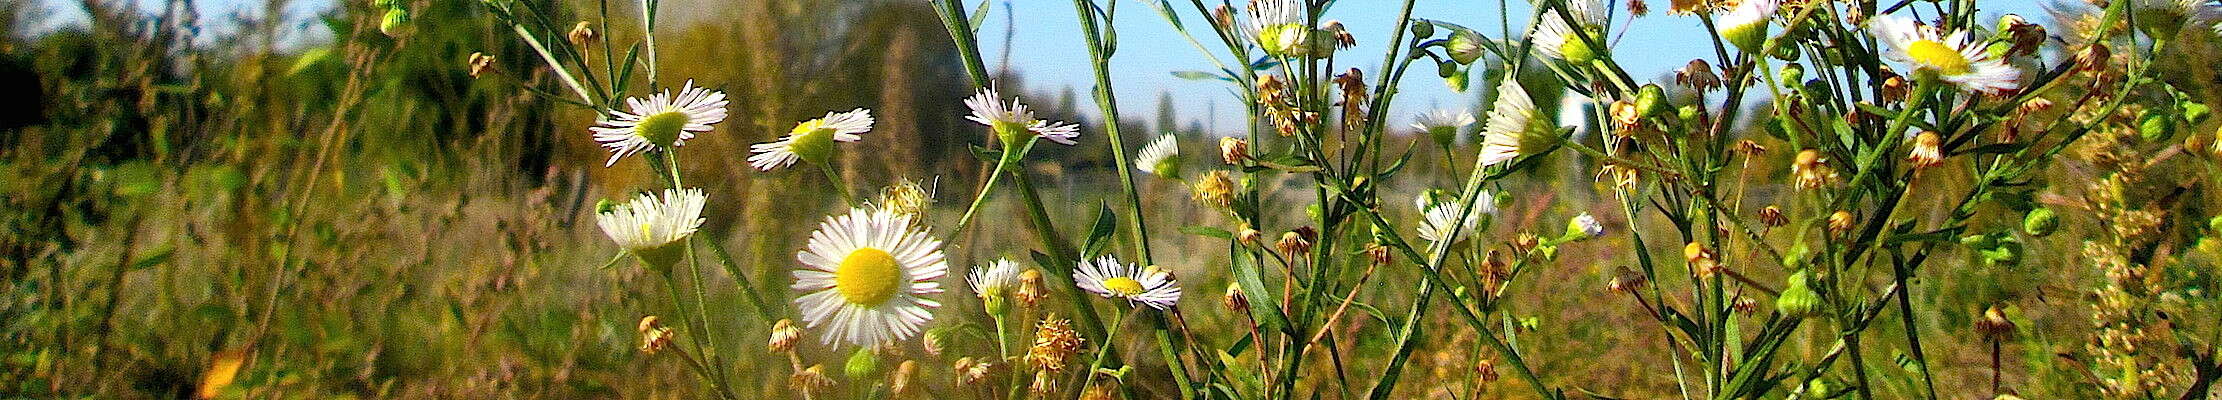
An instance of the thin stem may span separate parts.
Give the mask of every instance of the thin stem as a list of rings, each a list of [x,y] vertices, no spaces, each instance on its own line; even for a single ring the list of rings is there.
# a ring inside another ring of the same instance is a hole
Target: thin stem
[[[827,178],[829,183],[834,191],[851,207],[862,207],[861,203],[855,198],[844,178],[828,163],[817,163],[821,170]]]

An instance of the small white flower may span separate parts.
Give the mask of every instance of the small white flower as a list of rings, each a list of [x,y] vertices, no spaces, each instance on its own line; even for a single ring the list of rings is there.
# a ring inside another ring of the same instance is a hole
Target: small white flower
[[[1593,49],[1579,37],[1574,36],[1577,31],[1586,32],[1589,41],[1604,44],[1601,29],[1609,16],[1600,0],[1568,0],[1564,3],[1568,15],[1575,19],[1570,22],[1555,11],[1547,11],[1532,36],[1534,50],[1550,58],[1578,63],[1587,63],[1599,49]]]
[[[1932,73],[1968,92],[1994,95],[2013,92],[2019,85],[2020,71],[1993,56],[1980,44],[1970,38],[1970,32],[1962,31],[1942,35],[1934,28],[1919,23],[1909,18],[1897,16],[1881,16],[1869,21],[1867,27],[1870,33],[1890,48],[1884,55],[1895,61],[1913,65],[1916,73]]]
[[[1412,128],[1428,134],[1436,141],[1444,146],[1453,143],[1459,130],[1476,122],[1471,113],[1465,110],[1437,109],[1430,112],[1421,114],[1415,118]]]
[[[933,316],[929,311],[941,304],[921,296],[943,293],[938,281],[949,269],[940,250],[941,242],[917,226],[909,216],[886,211],[857,208],[842,216],[829,216],[811,236],[805,249],[796,254],[801,267],[793,271],[795,290],[806,293],[794,300],[809,328],[825,328],[822,339],[827,344],[841,341],[865,347],[914,337]]]
[[[1463,223],[1455,224],[1462,216],[1460,213],[1463,207],[1456,202],[1443,202],[1435,204],[1424,209],[1425,218],[1419,230],[1419,234],[1422,238],[1432,242],[1442,242],[1447,239],[1452,243],[1463,242],[1473,234],[1482,215],[1495,213],[1495,206],[1489,193],[1483,192],[1477,199],[1478,203],[1473,206],[1473,214],[1463,216]],[[1458,229],[1455,236],[1451,231],[1454,226]]]
[[[1015,263],[1006,259],[998,259],[985,266],[977,267],[969,274],[967,281],[973,290],[976,296],[983,298],[1006,295],[1019,283],[1020,267]]]
[[[1605,229],[1602,223],[1590,214],[1585,212],[1570,220],[1568,226],[1567,236],[1577,239],[1585,239],[1598,237],[1603,235]]]
[[[682,190],[666,189],[660,197],[649,193],[642,193],[631,200],[597,213],[596,222],[603,232],[623,249],[655,268],[667,268],[683,254],[681,246],[672,246],[693,234],[704,221],[700,216],[706,200],[703,191],[694,187]]]
[[[967,98],[964,103],[972,112],[965,119],[993,128],[1007,144],[1015,144],[1018,139],[1023,139],[1017,133],[1029,132],[1051,141],[1066,145],[1073,145],[1077,143],[1074,138],[1078,136],[1078,126],[1072,123],[1047,121],[1036,119],[1033,112],[1016,98],[1006,103],[993,89],[983,88],[973,96]]]
[[[1558,137],[1557,129],[1535,106],[1527,91],[1514,79],[1506,78],[1499,86],[1496,92],[1496,99],[1485,123],[1483,143],[1480,156],[1484,165],[1492,166],[1541,151],[1554,144]]]
[[[1171,273],[1158,266],[1142,267],[1121,262],[1113,256],[1106,255],[1091,261],[1081,263],[1074,278],[1078,287],[1106,298],[1123,299],[1142,304],[1161,310],[1168,310],[1177,304],[1181,294],[1181,290]]]
[[[1250,18],[1244,28],[1246,36],[1253,39],[1258,46],[1270,54],[1281,55],[1302,55],[1286,53],[1308,50],[1312,30],[1308,25],[1307,6],[1298,0],[1252,0],[1249,5]]]
[[[598,120],[596,126],[589,128],[595,140],[613,153],[604,166],[612,166],[619,158],[665,147],[681,147],[698,132],[706,132],[712,129],[711,125],[721,122],[726,118],[728,102],[723,92],[694,86],[690,79],[676,97],[667,90],[645,98],[633,97],[625,99],[629,111],[610,110],[609,117]]]
[[[1744,0],[1736,5],[1731,11],[1719,19],[1717,25],[1721,27],[1722,36],[1746,52],[1756,52],[1760,50],[1768,34],[1768,22],[1775,14],[1779,5],[1776,0]]]
[[[1142,172],[1156,175],[1163,178],[1179,178],[1179,150],[1176,136],[1167,134],[1159,136],[1141,149],[1134,161],[1134,166]]]
[[[802,122],[792,129],[789,134],[776,141],[753,144],[750,150],[751,154],[747,159],[751,166],[762,171],[789,166],[799,160],[820,163],[826,162],[830,156],[833,142],[853,142],[861,139],[860,134],[869,132],[875,121],[869,109],[858,108],[847,112],[829,112],[823,117]]]

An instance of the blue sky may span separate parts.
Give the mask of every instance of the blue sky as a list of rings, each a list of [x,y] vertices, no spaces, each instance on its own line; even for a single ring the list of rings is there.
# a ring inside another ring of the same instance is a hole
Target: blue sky
[[[1170,75],[1175,70],[1216,70],[1153,9],[1137,0],[1121,0],[1114,19],[1121,46],[1112,59],[1112,80],[1123,116],[1152,122],[1160,92],[1171,92],[1183,121],[1212,117],[1221,131],[1240,129],[1240,104],[1220,82],[1183,80]],[[1082,93],[1093,86],[1092,69],[1071,2],[1058,0],[991,0],[999,3],[979,35],[991,69],[1001,55],[1006,14],[1016,18],[1010,60],[1012,70],[1021,73],[1035,89],[1069,85]],[[1625,13],[1617,15],[1614,28],[1627,30],[1613,46],[1616,58],[1640,81],[1659,77],[1697,57],[1712,57],[1712,48],[1697,18],[1664,15],[1665,0],[1651,0],[1653,13],[1630,22]],[[1324,18],[1341,21],[1357,38],[1359,46],[1343,51],[1340,63],[1363,70],[1369,81],[1378,76],[1376,71],[1402,2],[1393,0],[1341,0]],[[1401,81],[1400,92],[1388,115],[1392,127],[1407,125],[1414,115],[1436,108],[1472,109],[1473,94],[1454,92],[1434,74],[1430,62],[1423,60]],[[1420,0],[1414,6],[1413,17],[1444,21],[1470,27],[1494,39],[1500,33],[1497,2],[1484,0]],[[2011,11],[2035,21],[2045,21],[2037,0],[2013,0],[1992,2],[1980,13],[1986,21]],[[1207,48],[1218,49],[1204,20],[1187,1],[1173,0],[1174,8]],[[1509,7],[1513,25],[1524,24],[1529,11],[1525,2],[1515,0]],[[1205,116],[1215,103],[1218,116]],[[1081,111],[1094,115],[1092,105]],[[1221,60],[1232,59],[1221,51]]]

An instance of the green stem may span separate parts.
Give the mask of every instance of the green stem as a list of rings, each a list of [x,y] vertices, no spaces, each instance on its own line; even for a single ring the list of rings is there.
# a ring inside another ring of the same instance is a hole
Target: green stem
[[[1085,376],[1081,386],[1075,389],[1083,391],[1088,389],[1097,375],[1096,371],[1104,365],[1109,356],[1113,345],[1126,319],[1134,313],[1125,312],[1124,309],[1115,306],[1113,310],[1115,315],[1115,322],[1108,327],[1107,336],[1090,366],[1085,371],[1081,371]]]
[[[851,192],[849,186],[843,177],[828,163],[816,163],[827,178],[829,183],[832,187],[846,203],[849,207],[862,207],[861,203],[857,200]]]

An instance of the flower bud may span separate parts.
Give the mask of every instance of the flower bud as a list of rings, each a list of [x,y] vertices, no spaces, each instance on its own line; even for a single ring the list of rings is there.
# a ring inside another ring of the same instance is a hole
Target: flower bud
[[[2024,232],[2035,237],[2042,237],[2050,235],[2058,228],[2059,222],[2058,216],[2051,208],[2039,207],[2026,214],[2023,223]]]
[[[1647,117],[1659,116],[1664,114],[1670,106],[1666,100],[1663,88],[1656,84],[1646,84],[1638,90],[1634,105],[1639,113]]]
[[[889,389],[892,395],[898,398],[902,397],[915,389],[913,382],[916,374],[917,368],[916,362],[912,360],[906,360],[899,364],[892,377]]]
[[[1831,214],[1827,220],[1827,232],[1832,235],[1841,235],[1849,231],[1853,227],[1854,221],[1853,216],[1849,211],[1840,210]]]
[[[1250,303],[1245,293],[1240,289],[1239,285],[1230,282],[1227,286],[1222,299],[1223,305],[1231,311],[1239,313],[1246,313],[1249,311]]]
[[[2148,110],[2140,117],[2139,126],[2140,137],[2146,141],[2153,142],[2165,141],[2174,136],[2177,126],[2175,117],[2167,113]]]
[[[844,367],[844,376],[853,380],[870,376],[878,372],[879,357],[871,346],[865,346],[855,350],[847,360]]]
[[[1769,205],[1758,211],[1758,217],[1760,222],[1767,227],[1780,227],[1788,224],[1789,221],[1781,209],[1775,206]]]
[[[1487,39],[1477,32],[1470,29],[1458,28],[1452,28],[1450,36],[1444,43],[1446,51],[1457,64],[1472,64],[1482,56],[1485,50],[1483,44]]]
[[[639,350],[646,354],[653,354],[669,346],[675,334],[672,329],[662,325],[659,318],[655,316],[645,316],[639,322],[637,328],[640,338]]]
[[[567,34],[567,39],[571,44],[582,48],[591,46],[599,42],[600,35],[596,31],[592,29],[592,24],[587,21],[579,21],[574,26]]]
[[[380,26],[380,31],[390,37],[399,38],[407,35],[413,30],[411,13],[402,7],[390,7],[383,16]]]
[[[781,319],[774,324],[770,331],[768,347],[773,353],[785,353],[793,351],[803,332],[790,319]]]
[[[1783,291],[1776,301],[1777,310],[1788,317],[1797,318],[1817,317],[1825,315],[1821,309],[1821,300],[1816,291],[1809,287],[1807,271],[1801,270],[1791,274]]]

